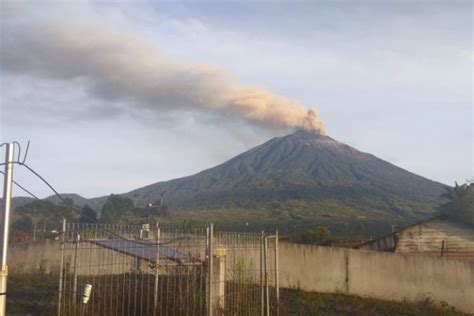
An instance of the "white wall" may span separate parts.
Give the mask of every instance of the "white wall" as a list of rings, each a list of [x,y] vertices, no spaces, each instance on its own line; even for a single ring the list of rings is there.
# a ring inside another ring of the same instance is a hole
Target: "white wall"
[[[331,293],[343,293],[389,300],[401,301],[405,300],[414,301],[429,298],[437,302],[444,301],[466,312],[474,313],[474,262],[432,257],[377,252],[358,250],[280,243],[279,255],[280,263],[280,281],[281,287],[296,288],[306,291],[311,291]]]

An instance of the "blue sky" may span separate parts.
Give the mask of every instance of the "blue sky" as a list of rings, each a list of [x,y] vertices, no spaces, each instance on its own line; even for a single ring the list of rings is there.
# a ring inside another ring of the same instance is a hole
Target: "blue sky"
[[[114,52],[102,48],[101,41],[117,39],[113,44],[134,56],[150,57],[170,72],[181,94],[188,78],[172,73],[183,66],[199,73],[197,88],[227,89],[225,85],[259,88],[298,103],[305,109],[316,108],[330,136],[428,178],[445,183],[462,182],[473,176],[472,41],[472,6],[470,2],[438,3],[428,1],[412,2],[216,2],[45,2],[40,5],[32,1],[14,2],[2,1],[1,84],[1,141],[32,141],[29,163],[62,192],[76,192],[87,197],[123,192],[155,182],[188,175],[213,166],[272,137],[292,132],[287,122],[259,120],[237,111],[204,106],[189,107],[174,95],[159,97],[140,87],[142,71],[147,64],[147,59],[119,57],[127,66],[115,75],[110,69],[122,68],[115,64],[104,70],[87,64]],[[51,194],[36,180],[17,167],[16,179],[42,197]],[[94,43],[97,51],[69,55],[66,44],[83,45],[75,36]],[[109,81],[118,80],[125,91],[103,81],[105,75]],[[52,30],[61,36],[44,36],[45,29]],[[126,95],[129,91],[136,93],[132,99]],[[203,101],[215,101],[204,94]],[[194,65],[205,65],[203,72]],[[209,79],[216,70],[216,80]]]

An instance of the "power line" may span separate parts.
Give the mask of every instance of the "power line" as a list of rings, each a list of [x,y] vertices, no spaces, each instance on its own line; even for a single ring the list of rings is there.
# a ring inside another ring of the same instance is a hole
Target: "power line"
[[[37,200],[40,200],[40,198],[39,198],[31,192],[17,182],[18,181],[13,180],[13,183],[26,193],[32,197]],[[3,174],[4,174],[4,172],[0,170],[0,173]]]
[[[67,206],[66,200],[62,197],[52,185],[43,177],[40,174],[30,167],[24,162],[17,161],[13,161],[12,164],[17,164],[26,168],[32,173],[36,176],[54,192],[57,197]],[[104,231],[112,236],[116,237],[116,238],[128,241],[133,242],[137,244],[149,246],[149,243],[145,243],[132,239],[128,239],[112,231],[105,229],[104,230]],[[159,243],[159,245],[164,245],[172,243],[182,239],[184,239],[181,237],[165,243]],[[80,214],[85,218],[91,220],[92,222],[96,222],[96,219],[94,219],[90,217],[85,214]],[[7,163],[2,163],[0,165],[4,165]]]
[[[18,149],[17,161],[10,162],[13,164],[17,164],[26,168],[37,177],[52,190],[59,199],[67,206],[66,200],[62,197],[52,185],[43,177],[37,172],[25,163],[28,153],[30,142],[28,141],[26,150],[23,158],[20,162],[21,156],[21,145],[17,142],[12,142],[17,145],[19,150]],[[150,244],[140,242],[136,240],[130,240],[114,232],[104,229],[104,231],[111,235],[120,239],[125,240],[139,244],[146,245]],[[85,214],[80,214],[85,218],[91,220],[91,222],[96,222],[96,220],[90,217]],[[20,186],[26,192],[31,195],[34,196],[32,193],[26,190]],[[0,148],[8,144],[4,143],[0,144]],[[0,166],[6,165],[8,163],[0,163]],[[160,245],[164,245],[168,243],[160,243]],[[40,201],[36,196],[34,197]],[[175,240],[181,239],[180,237]]]

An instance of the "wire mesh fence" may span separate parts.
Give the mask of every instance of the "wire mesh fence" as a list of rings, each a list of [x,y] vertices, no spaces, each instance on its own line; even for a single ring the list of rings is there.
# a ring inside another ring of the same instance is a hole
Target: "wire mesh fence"
[[[61,268],[58,276],[57,315],[276,315],[278,311],[277,236],[247,233],[214,232],[212,224],[208,227],[176,228],[160,228],[156,225],[152,226],[81,224],[67,224],[64,228],[61,250]]]

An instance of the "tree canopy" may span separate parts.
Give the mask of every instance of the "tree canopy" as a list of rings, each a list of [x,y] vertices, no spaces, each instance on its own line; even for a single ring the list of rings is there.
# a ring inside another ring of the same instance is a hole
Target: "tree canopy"
[[[321,243],[326,241],[330,239],[331,237],[331,232],[325,227],[317,227],[317,228],[309,230],[303,233],[302,237],[302,241],[306,243],[314,244],[315,243]]]
[[[104,223],[119,223],[126,213],[134,209],[133,201],[129,198],[120,196],[120,195],[111,194],[108,198],[102,209],[100,221]]]
[[[81,223],[98,223],[97,214],[94,209],[92,209],[89,205],[85,205],[81,210],[79,221]]]
[[[14,211],[16,215],[23,216],[27,216],[34,222],[60,223],[61,219],[65,218],[69,220],[73,219],[76,215],[76,211],[75,209],[65,205],[58,205],[46,200],[36,200],[32,202],[18,207]]]
[[[439,209],[441,213],[455,219],[474,225],[474,181],[470,181],[462,185],[455,184],[454,188],[448,188],[445,193],[443,193],[441,197],[446,201],[440,205]]]

